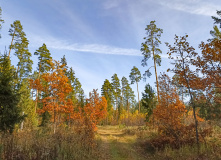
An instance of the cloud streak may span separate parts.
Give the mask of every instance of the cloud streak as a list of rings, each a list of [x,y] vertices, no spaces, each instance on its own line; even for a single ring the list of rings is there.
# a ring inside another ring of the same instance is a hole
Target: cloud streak
[[[178,0],[172,0],[168,1],[156,0],[157,3],[172,9],[181,11],[193,14],[208,16],[216,16],[216,10],[220,9],[221,7],[221,5],[213,4],[212,4],[210,0],[209,4],[207,1],[201,0],[184,0],[186,1]]]
[[[122,48],[113,46],[98,44],[85,44],[73,43],[73,44],[66,42],[68,41],[63,41],[55,39],[56,38],[43,39],[39,37],[39,39],[36,35],[34,39],[32,39],[33,44],[42,45],[40,44],[44,43],[46,44],[48,48],[60,50],[66,50],[78,52],[93,53],[102,54],[115,55],[134,56],[142,56],[141,51],[137,49],[127,48]],[[167,58],[168,56],[164,54],[162,54],[161,57],[163,58]]]
[[[45,43],[47,46],[49,48],[61,50],[66,50],[80,52],[94,53],[103,54],[117,55],[136,56],[142,56],[141,52],[139,50],[135,49],[122,48],[111,46],[99,44],[84,44],[74,43],[70,43],[66,41],[60,40],[53,38],[42,39],[42,37],[36,36],[31,36],[32,38],[32,44],[37,45],[42,45],[42,43]]]

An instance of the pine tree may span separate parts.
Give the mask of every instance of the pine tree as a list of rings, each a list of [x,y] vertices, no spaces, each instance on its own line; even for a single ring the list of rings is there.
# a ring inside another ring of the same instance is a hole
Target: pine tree
[[[73,71],[72,66],[66,73],[67,76],[72,87],[72,91],[71,91],[70,95],[69,95],[73,102],[75,104],[81,101],[82,101],[82,95],[84,98],[83,94],[84,96],[84,90],[83,92],[82,86],[78,78],[76,78],[74,70]],[[61,63],[63,64],[62,61]]]
[[[118,74],[114,74],[111,78],[112,84],[111,82],[113,89],[113,96],[115,103],[115,109],[118,110],[118,114],[120,114],[120,105],[121,91],[120,81],[117,75]]]
[[[122,88],[121,90],[122,92],[122,96],[124,104],[126,104],[128,115],[129,113],[130,104],[134,101],[134,96],[135,98],[134,92],[133,92],[131,87],[130,86],[128,81],[126,77],[122,77],[121,81],[122,85],[121,84]]]
[[[145,84],[145,88],[143,94],[142,92],[142,97],[141,102],[142,106],[145,111],[143,112],[147,113],[146,120],[149,121],[151,116],[153,113],[153,109],[155,108],[156,104],[155,94],[153,89],[152,88],[148,83],[146,86]]]
[[[1,56],[0,63],[0,131],[12,133],[15,127],[15,124],[20,123],[24,118],[24,116],[21,116],[21,108],[18,107],[19,98],[19,94],[15,92],[14,92],[12,83],[13,81],[13,69],[12,69],[10,61],[7,55],[3,55],[5,56]]]
[[[16,20],[12,25],[11,23],[11,27],[9,30],[9,35],[13,37],[11,43],[8,57],[10,58],[10,54],[13,49],[14,51],[15,57],[16,55],[18,59],[17,68],[17,72],[15,78],[14,76],[15,85],[14,87],[17,92],[21,94],[20,99],[18,105],[26,115],[27,110],[25,110],[29,108],[33,105],[31,105],[32,102],[30,93],[31,93],[30,89],[29,88],[28,79],[32,70],[32,66],[33,62],[31,59],[31,53],[30,53],[28,48],[29,42],[24,31],[23,32],[23,27],[20,22],[21,21]],[[21,128],[22,130],[23,123],[22,121]],[[23,100],[25,100],[25,104]]]
[[[101,95],[105,97],[107,101],[108,107],[107,105],[107,110],[109,113],[112,109],[113,107],[112,103],[113,105],[112,101],[113,103],[113,89],[112,85],[109,80],[105,79],[104,84],[102,86],[101,91]]]
[[[18,20],[11,24],[11,28],[9,30],[9,35],[12,36],[12,39],[8,56],[10,57],[10,54],[12,49],[15,50],[15,54],[18,58],[17,71],[17,75],[18,83],[22,81],[23,78],[27,78],[31,72],[32,71],[32,67],[33,61],[31,60],[31,56],[32,56],[28,49],[28,45],[29,43],[26,37],[26,35],[20,22]]]
[[[144,58],[142,61],[142,66],[147,66],[147,60],[151,57],[151,53],[154,61],[155,74],[156,78],[157,90],[158,98],[158,102],[159,100],[159,90],[158,81],[157,70],[156,65],[160,66],[161,64],[161,58],[159,54],[163,52],[159,49],[159,44],[161,44],[161,41],[159,40],[163,31],[162,29],[156,27],[155,21],[151,21],[149,25],[145,28],[147,36],[145,37],[144,38],[145,42],[143,43],[142,44],[141,51],[144,57]],[[151,74],[149,70],[152,66],[147,70],[146,69],[144,76],[150,76]]]
[[[112,85],[109,80],[105,79],[104,84],[102,86],[101,91],[101,95],[106,98],[107,102],[107,110],[108,114],[107,119],[107,125],[112,118],[113,114],[113,103],[114,105],[113,98],[113,89]]]
[[[35,50],[37,51],[33,54],[38,56],[38,77],[34,80],[40,81],[40,78],[41,74],[45,73],[50,70],[51,64],[52,63],[50,63],[52,59],[50,51],[48,50],[46,44],[42,43],[44,44],[37,50]],[[35,107],[35,111],[36,113],[38,102],[39,94],[39,90],[37,87],[36,92],[36,96]]]
[[[1,16],[2,16],[2,10],[0,6],[0,30],[2,27],[2,23],[4,23],[4,21]],[[0,37],[1,39],[1,35],[0,33]]]
[[[215,21],[214,24],[220,24],[220,29],[221,27],[221,18],[215,17],[216,16],[212,16],[212,19]],[[221,17],[221,10],[219,11],[217,11],[217,15],[220,17]]]
[[[140,103],[139,94],[138,83],[141,79],[141,74],[138,68],[134,66],[131,70],[129,77],[130,77],[131,83],[132,84],[134,84],[136,81],[137,87],[138,98],[139,108],[139,114],[140,112]]]
[[[61,57],[61,61],[62,69],[64,70],[66,77],[68,74],[68,70],[67,61],[65,57],[65,55],[63,55],[62,59]]]

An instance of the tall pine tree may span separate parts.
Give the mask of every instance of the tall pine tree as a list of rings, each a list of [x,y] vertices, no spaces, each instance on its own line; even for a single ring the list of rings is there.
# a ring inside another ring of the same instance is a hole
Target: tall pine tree
[[[122,95],[123,101],[127,109],[128,114],[129,112],[130,104],[133,103],[134,99],[135,96],[133,91],[129,84],[129,83],[126,77],[122,77],[121,81],[122,85],[122,90],[121,88],[122,92]]]
[[[159,90],[158,81],[157,70],[156,66],[158,65],[159,67],[161,64],[161,58],[159,54],[163,52],[159,49],[159,44],[161,44],[161,41],[159,40],[163,31],[162,29],[156,27],[155,21],[151,21],[149,25],[145,28],[147,37],[144,37],[145,42],[141,44],[141,51],[144,57],[144,58],[142,61],[142,66],[147,66],[147,61],[152,55],[152,58],[154,62],[155,73],[156,79],[157,88],[158,100],[159,102]],[[147,70],[146,69],[144,76],[150,76],[151,74],[149,70],[152,66]]]
[[[140,111],[140,105],[139,92],[138,83],[141,79],[141,74],[138,68],[134,66],[131,70],[129,77],[130,77],[131,83],[132,84],[134,84],[136,81],[137,87],[138,98],[139,108],[139,113]]]

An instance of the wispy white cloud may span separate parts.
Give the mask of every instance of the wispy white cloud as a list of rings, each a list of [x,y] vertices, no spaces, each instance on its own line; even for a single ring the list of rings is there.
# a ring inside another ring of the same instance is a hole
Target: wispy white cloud
[[[58,40],[54,38],[44,38],[37,36],[33,36],[32,34],[32,44],[40,46],[43,43],[45,43],[49,48],[61,50],[65,50],[81,52],[95,53],[104,54],[120,55],[135,56],[141,56],[141,52],[139,50],[135,49],[122,48],[111,46],[99,44],[88,44],[70,43],[69,42],[62,40]]]
[[[141,56],[139,50],[134,49],[120,48],[111,46],[96,44],[76,44],[78,43],[72,44],[67,44],[63,43],[61,46],[57,45],[51,45],[49,44],[50,47],[56,49],[61,49],[74,51],[83,52],[87,52],[103,54],[123,55],[134,56]]]
[[[70,43],[69,42],[62,40],[58,40],[54,38],[50,38],[44,39],[41,37],[36,36],[32,36],[31,35],[33,44],[40,46],[43,43],[45,43],[49,48],[61,50],[66,50],[80,52],[94,53],[103,54],[116,55],[135,56],[142,56],[141,51],[137,49],[129,48],[123,48],[112,46],[100,44],[88,44]],[[167,55],[162,54],[164,55],[160,56],[163,58],[167,58]]]
[[[156,0],[157,3],[172,9],[181,11],[193,14],[195,14],[207,16],[215,16],[216,14],[216,10],[219,10],[221,7],[221,5],[217,5],[217,3],[213,3],[212,1],[196,0],[169,0],[171,1]]]

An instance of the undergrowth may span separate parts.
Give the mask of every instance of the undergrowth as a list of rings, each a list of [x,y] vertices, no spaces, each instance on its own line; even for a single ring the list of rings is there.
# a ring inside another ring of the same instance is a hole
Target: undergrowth
[[[94,159],[98,159],[99,155],[98,146],[99,144],[93,139],[93,135],[90,135],[87,130],[79,129],[62,129],[58,130],[55,134],[50,131],[43,129],[27,131],[22,131],[15,133],[11,135],[1,134],[0,151],[0,159],[7,160],[55,160],[75,160]]]
[[[158,160],[171,159],[187,160],[185,159],[192,160],[198,159],[203,160],[211,160],[220,160],[221,158],[221,128],[218,126],[214,126],[211,131],[208,135],[204,137],[206,139],[201,141],[200,146],[199,155],[197,150],[197,146],[195,142],[188,143],[184,143],[178,147],[175,145],[175,141],[173,141],[170,139],[166,137],[162,138],[162,136],[154,130],[150,129],[151,128],[142,129],[142,130],[138,128],[138,129],[131,131],[127,131],[127,133],[135,132],[137,136],[137,140],[136,145],[138,149],[139,153],[140,152],[148,158],[146,159],[156,159]],[[162,139],[166,141],[160,142],[163,140]]]

